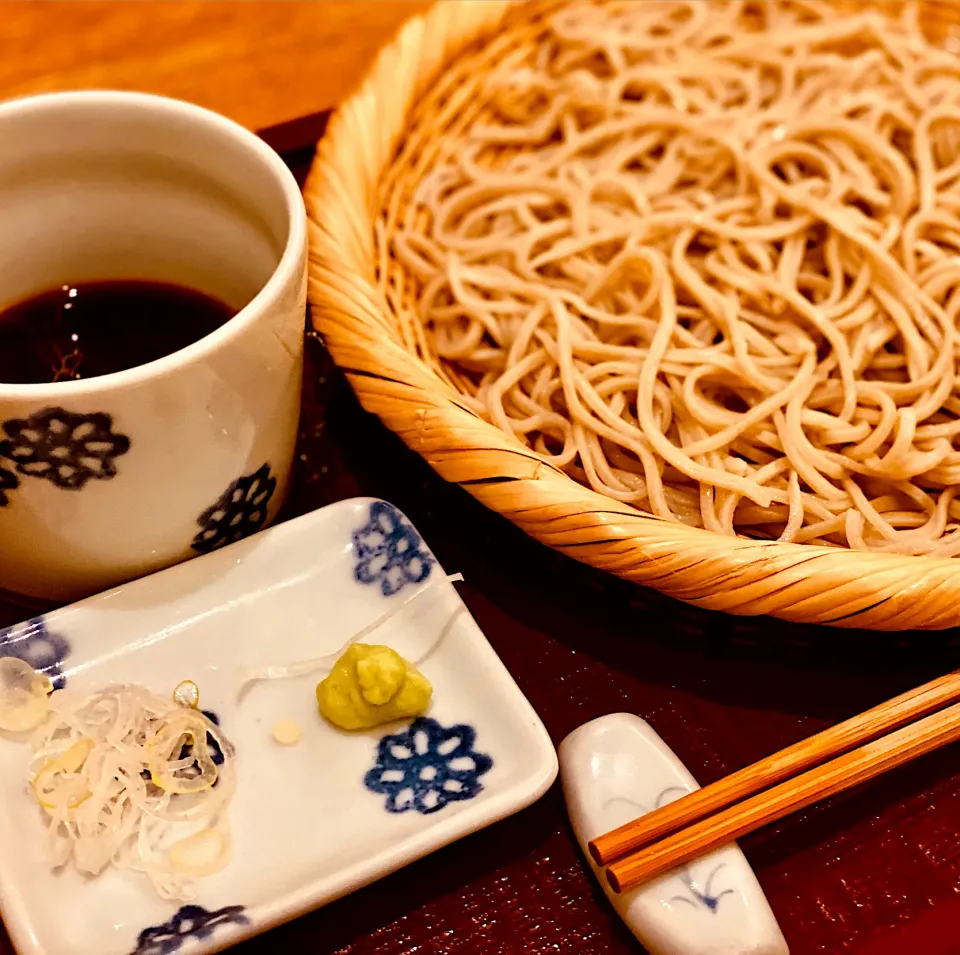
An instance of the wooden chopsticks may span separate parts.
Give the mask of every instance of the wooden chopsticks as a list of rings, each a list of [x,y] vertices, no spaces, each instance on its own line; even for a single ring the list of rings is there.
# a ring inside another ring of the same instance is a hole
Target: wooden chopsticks
[[[615,890],[622,892],[793,812],[866,781],[960,737],[960,670],[928,683],[798,743],[592,841],[588,848],[599,865],[610,865],[606,876]]]

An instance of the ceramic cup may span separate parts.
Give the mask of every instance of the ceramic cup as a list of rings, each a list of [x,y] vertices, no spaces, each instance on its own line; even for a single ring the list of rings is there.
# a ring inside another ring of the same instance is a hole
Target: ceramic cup
[[[287,488],[296,435],[301,391],[306,274],[306,220],[298,185],[279,157],[256,136],[223,117],[192,105],[151,95],[116,92],[74,92],[30,97],[0,105],[0,308],[62,284],[128,278],[173,282],[211,295],[238,309],[234,318],[196,343],[151,363],[101,377],[48,384],[0,385],[0,589],[32,598],[68,601],[219,547],[261,529],[275,516]]]

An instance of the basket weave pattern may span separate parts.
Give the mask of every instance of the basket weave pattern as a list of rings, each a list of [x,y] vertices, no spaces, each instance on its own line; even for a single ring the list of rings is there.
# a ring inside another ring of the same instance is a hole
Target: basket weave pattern
[[[536,43],[542,16],[555,2],[514,4],[500,0],[441,0],[428,14],[412,19],[380,56],[358,92],[341,107],[320,144],[305,192],[310,223],[309,293],[314,324],[336,362],[347,375],[364,408],[377,415],[446,480],[457,483],[538,540],[592,566],[657,589],[695,605],[744,615],[767,614],[794,621],[888,630],[948,628],[960,624],[960,559],[902,556],[811,545],[745,540],[665,521],[594,492],[536,456],[515,439],[474,414],[460,400],[454,376],[432,359],[401,270],[389,259],[379,232],[398,219],[421,173],[452,148],[478,110],[477,83],[486,68],[518,45]],[[924,2],[923,16],[934,37],[960,22],[960,4]]]

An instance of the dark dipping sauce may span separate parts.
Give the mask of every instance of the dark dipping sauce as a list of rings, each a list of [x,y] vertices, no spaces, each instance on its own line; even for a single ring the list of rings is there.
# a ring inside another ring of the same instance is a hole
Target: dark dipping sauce
[[[35,296],[0,311],[0,383],[15,384],[46,383],[99,377],[149,363],[197,342],[231,319],[237,310],[210,296],[179,285],[143,280],[114,280],[65,285]]]

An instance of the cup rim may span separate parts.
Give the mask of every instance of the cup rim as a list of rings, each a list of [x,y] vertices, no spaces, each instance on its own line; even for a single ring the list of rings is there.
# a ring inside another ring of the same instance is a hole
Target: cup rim
[[[116,90],[86,90],[45,93],[19,97],[0,102],[0,119],[36,109],[61,108],[76,104],[93,105],[129,104],[169,115],[178,114],[212,127],[252,154],[272,172],[286,199],[289,226],[285,245],[278,264],[254,297],[226,322],[200,339],[172,353],[138,366],[91,378],[56,382],[0,383],[0,397],[55,402],[130,386],[163,376],[218,351],[256,322],[296,277],[307,234],[306,213],[301,191],[293,175],[275,150],[254,133],[223,115],[187,101],[155,94]]]

